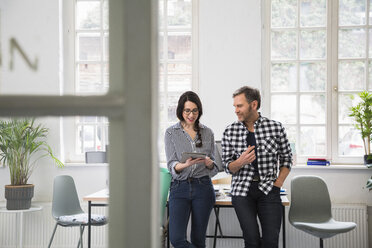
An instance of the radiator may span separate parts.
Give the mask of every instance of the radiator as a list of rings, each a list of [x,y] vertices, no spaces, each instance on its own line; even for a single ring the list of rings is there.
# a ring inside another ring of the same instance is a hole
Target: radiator
[[[325,239],[324,244],[324,248],[368,248],[367,211],[366,205],[334,205],[332,209],[333,215],[336,220],[343,221],[352,221],[357,223],[357,227],[353,231],[343,234],[337,235],[329,239]],[[47,204],[35,203],[44,207],[42,211],[24,214],[24,220],[23,243],[25,248],[34,248],[47,247],[55,224],[55,222],[51,215],[51,203]],[[16,214],[0,213],[0,248],[13,248],[17,247],[18,241],[18,222]],[[319,246],[319,240],[312,236],[296,229],[291,226],[288,221],[288,208],[286,208],[286,248],[311,248]],[[53,248],[63,248],[76,247],[79,239],[79,231],[78,227],[62,227],[58,226],[53,242]],[[222,208],[220,211],[220,220],[222,224],[222,230],[225,235],[242,235],[234,210],[232,208],[226,209]],[[108,247],[108,225],[98,227],[92,227],[92,247],[99,248]],[[217,247],[224,248],[244,247],[242,239],[217,239]],[[92,213],[108,215],[108,207],[93,207]],[[213,234],[215,220],[213,211],[208,228],[208,234]],[[87,228],[84,233],[84,246],[87,247]],[[207,247],[213,247],[213,239],[207,239]],[[282,247],[282,234],[280,234],[279,247]],[[87,203],[82,203],[83,207]]]
[[[24,221],[23,224],[23,247],[28,248],[36,248],[47,247],[56,222],[52,217],[51,212],[51,203],[32,203],[44,207],[41,211],[26,213],[23,214]],[[19,223],[17,214],[13,213],[0,213],[0,248],[14,248],[18,247],[19,241]],[[79,240],[79,227],[64,227],[58,226],[52,245],[53,248],[67,248],[72,247],[76,248]],[[99,248],[108,247],[108,225],[102,226],[92,227],[92,235],[91,241],[92,247]],[[91,211],[95,214],[102,214],[108,216],[108,207],[93,207]],[[86,227],[83,235],[84,243],[84,247],[87,247],[87,239],[88,233]],[[88,204],[85,202],[81,202],[82,207],[83,206]],[[83,210],[87,212],[87,207]]]
[[[331,238],[324,240],[324,248],[368,248],[368,234],[367,211],[367,205],[334,205],[332,208],[332,213],[334,218],[339,221],[351,221],[357,223],[357,227],[353,230],[347,233],[337,235]],[[294,228],[288,221],[288,213],[289,207],[286,207],[286,248],[310,248],[319,247],[319,239],[312,236],[304,232]],[[242,235],[239,224],[233,209],[220,209],[220,218],[222,229],[224,235],[240,236]],[[244,247],[244,243],[242,239],[218,239],[216,247],[225,248],[239,248]],[[208,234],[214,234],[214,226],[215,220],[214,213],[212,212],[208,228]],[[213,247],[213,239],[207,238],[207,247]],[[279,247],[282,247],[282,231],[280,234]]]

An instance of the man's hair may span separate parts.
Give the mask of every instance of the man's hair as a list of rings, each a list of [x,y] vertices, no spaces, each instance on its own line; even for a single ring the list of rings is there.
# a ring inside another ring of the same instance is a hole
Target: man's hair
[[[260,107],[261,103],[261,98],[260,93],[258,89],[252,88],[248,86],[244,86],[240,88],[233,93],[233,98],[237,96],[237,95],[244,94],[246,99],[248,103],[250,103],[255,100],[256,100],[258,104],[257,105],[257,111]]]

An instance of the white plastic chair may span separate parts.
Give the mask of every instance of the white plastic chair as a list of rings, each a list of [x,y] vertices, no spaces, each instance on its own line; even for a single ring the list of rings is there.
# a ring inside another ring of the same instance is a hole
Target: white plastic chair
[[[289,211],[289,222],[296,228],[319,238],[320,238],[320,247],[323,248],[323,239],[331,237],[338,234],[347,232],[352,230],[356,227],[356,223],[352,222],[340,222],[333,219],[331,211],[331,202],[327,186],[323,179],[317,176],[295,176],[291,182],[291,203]]]
[[[76,189],[74,181],[72,177],[67,175],[63,175],[55,177],[54,182],[53,191],[52,214],[53,218],[57,221],[54,229],[49,243],[48,248],[50,248],[58,225],[65,227],[79,226],[80,230],[80,238],[77,247],[81,246],[83,248],[83,242],[82,238],[84,229],[84,227],[88,225],[88,214],[84,212],[81,208]],[[98,226],[106,224],[107,220],[105,216],[101,215],[92,215],[91,220],[91,225]]]

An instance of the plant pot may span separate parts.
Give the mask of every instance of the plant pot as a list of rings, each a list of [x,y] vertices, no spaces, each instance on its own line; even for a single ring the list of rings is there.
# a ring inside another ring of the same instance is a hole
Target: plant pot
[[[5,185],[5,197],[7,200],[6,208],[9,210],[14,210],[29,209],[31,206],[31,200],[34,194],[34,185],[32,184],[27,184],[25,185]]]
[[[365,165],[370,164],[372,164],[372,154],[368,155],[364,155],[364,163]]]

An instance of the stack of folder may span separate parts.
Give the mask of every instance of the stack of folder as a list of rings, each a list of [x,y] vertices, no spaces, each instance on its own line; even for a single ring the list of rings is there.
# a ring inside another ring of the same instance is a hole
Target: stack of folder
[[[324,158],[308,158],[307,165],[311,166],[315,165],[320,166],[328,166],[330,165],[330,161],[329,161]]]

